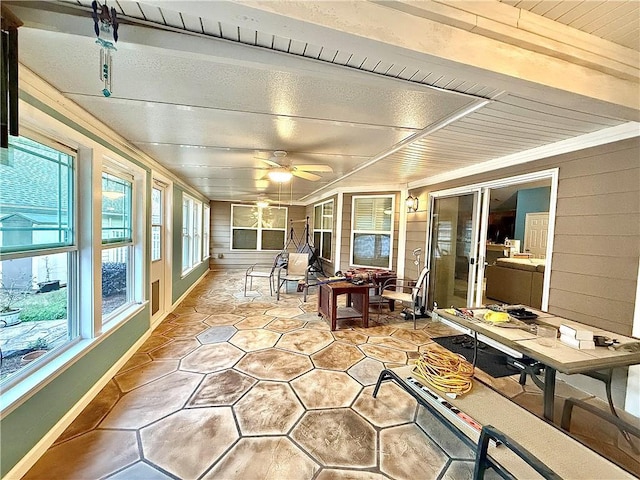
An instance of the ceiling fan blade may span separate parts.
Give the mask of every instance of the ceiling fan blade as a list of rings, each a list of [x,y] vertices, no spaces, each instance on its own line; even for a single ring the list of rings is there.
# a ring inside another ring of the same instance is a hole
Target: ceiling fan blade
[[[293,169],[295,170],[292,170],[292,174],[298,177],[308,180],[312,181],[316,181],[323,177],[320,176],[312,173]]]
[[[278,168],[282,166],[281,165],[268,159],[262,159],[261,157],[260,161],[261,160],[272,167]]]
[[[328,165],[310,164],[298,164],[293,167],[297,170],[301,170],[309,172],[326,172],[328,173],[333,172],[333,168]]]

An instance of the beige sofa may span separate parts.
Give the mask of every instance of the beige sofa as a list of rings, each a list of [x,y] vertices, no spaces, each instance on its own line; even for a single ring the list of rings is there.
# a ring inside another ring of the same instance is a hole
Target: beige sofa
[[[521,304],[536,308],[541,308],[545,259],[540,259],[499,258],[494,264],[487,267],[485,272],[486,282],[486,295],[487,299],[509,304]]]

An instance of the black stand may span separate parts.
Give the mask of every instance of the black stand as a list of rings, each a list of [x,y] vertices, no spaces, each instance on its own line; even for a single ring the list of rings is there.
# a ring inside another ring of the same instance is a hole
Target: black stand
[[[300,245],[297,249],[298,253],[306,253],[310,255],[309,262],[309,272],[316,274],[320,273],[321,275],[327,277],[323,269],[322,263],[320,260],[318,249],[313,246],[310,241],[309,226],[309,218],[307,215],[303,235],[304,243]]]

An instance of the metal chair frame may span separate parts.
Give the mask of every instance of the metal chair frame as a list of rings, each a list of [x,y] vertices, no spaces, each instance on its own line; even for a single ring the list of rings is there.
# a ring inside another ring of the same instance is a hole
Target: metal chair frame
[[[244,296],[247,297],[247,284],[249,281],[249,289],[252,290],[252,284],[253,278],[269,278],[270,295],[273,296],[273,291],[274,287],[273,283],[276,270],[284,261],[283,254],[279,253],[274,259],[272,265],[256,263],[247,268],[245,275],[244,292]]]
[[[308,279],[310,266],[308,253],[293,253],[288,253],[286,266],[277,268],[276,296],[276,300],[280,300],[280,290],[284,284],[286,292],[288,292],[288,282],[290,281],[303,282],[303,300],[306,302],[308,287]]]
[[[429,268],[425,266],[421,271],[417,280],[402,279],[394,278],[388,280],[383,283],[379,296],[381,300],[395,301],[410,305],[415,330],[417,325],[417,319],[415,309],[418,308],[424,309],[427,305],[425,300],[427,287],[426,283],[428,276]],[[381,308],[378,308],[378,319],[380,314]]]

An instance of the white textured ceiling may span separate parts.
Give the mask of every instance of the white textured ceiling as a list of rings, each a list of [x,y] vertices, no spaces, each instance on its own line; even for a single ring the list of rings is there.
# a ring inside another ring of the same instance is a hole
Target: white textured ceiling
[[[580,98],[568,109],[546,96],[547,90],[523,82],[519,91],[505,91],[503,78],[489,83],[485,75],[475,75],[465,65],[456,70],[437,62],[419,61],[396,47],[391,58],[378,42],[356,38],[339,50],[330,48],[336,38],[310,42],[285,36],[287,32],[252,30],[216,17],[207,7],[223,3],[164,2],[157,6],[135,2],[108,2],[119,10],[123,22],[114,59],[113,97],[103,98],[97,77],[98,49],[92,39],[92,24],[87,1],[40,4],[10,4],[26,22],[20,30],[20,61],[70,98],[211,199],[254,201],[261,193],[275,199],[283,190],[265,179],[268,166],[260,158],[269,158],[274,150],[287,150],[286,163],[331,165],[334,173],[322,173],[316,182],[296,178],[285,192],[294,202],[316,197],[335,187],[397,186],[625,123],[625,114],[613,115]],[[488,98],[492,102],[438,130],[458,114]]]

